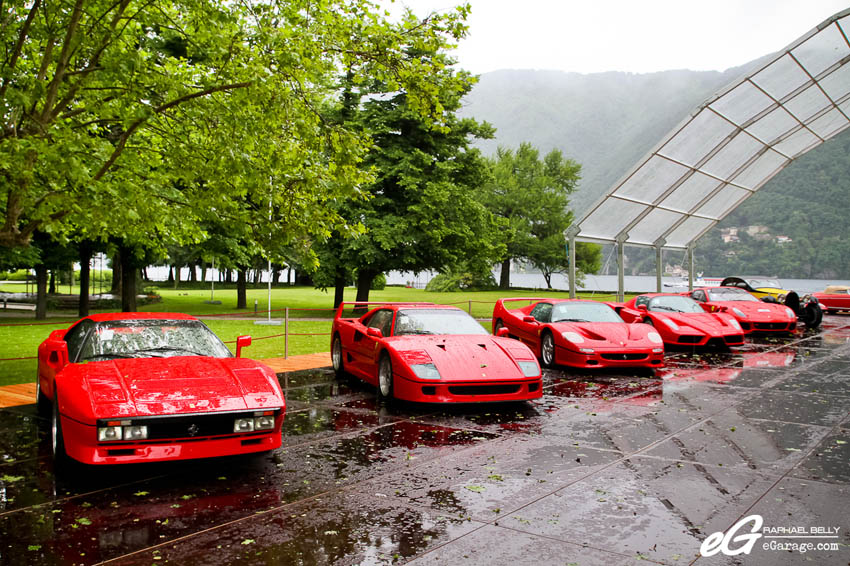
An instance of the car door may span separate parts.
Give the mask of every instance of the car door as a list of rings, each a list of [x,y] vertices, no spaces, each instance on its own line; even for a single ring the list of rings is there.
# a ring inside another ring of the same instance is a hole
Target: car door
[[[534,322],[523,322],[517,333],[518,338],[529,346],[534,351],[539,351],[540,333],[543,324],[550,322],[553,305],[547,302],[538,302],[530,312],[530,316],[534,318]]]
[[[380,341],[389,334],[392,327],[393,309],[377,309],[355,325],[351,350],[353,359],[352,364],[356,370],[367,380],[376,380],[377,372],[377,355]],[[373,336],[369,334],[369,328],[380,330],[381,336]]]

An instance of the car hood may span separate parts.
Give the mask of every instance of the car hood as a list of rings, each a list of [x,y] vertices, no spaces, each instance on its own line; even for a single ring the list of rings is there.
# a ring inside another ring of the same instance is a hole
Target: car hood
[[[729,314],[734,314],[731,309],[736,308],[747,315],[748,319],[753,320],[773,320],[778,318],[782,321],[792,320],[787,316],[786,307],[783,305],[758,301],[717,301],[713,303],[719,306],[727,307]]]
[[[658,321],[656,327],[663,323],[659,319],[666,318],[676,323],[679,327],[678,333],[683,334],[687,334],[690,330],[714,336],[741,334],[742,330],[727,322],[735,318],[729,314],[703,313],[689,313],[657,312],[652,313],[654,321]]]
[[[391,339],[387,343],[407,365],[427,363],[434,363],[443,381],[468,381],[472,379],[526,379],[514,359],[534,361],[535,357],[528,347],[515,340],[484,335],[453,335],[451,336],[404,336]]]
[[[656,331],[648,325],[635,323],[607,322],[581,323],[573,322],[561,322],[549,324],[555,332],[573,332],[580,335],[585,341],[580,343],[582,347],[603,348],[607,347],[620,349],[624,347],[660,347],[662,343],[653,343],[647,337],[648,333]]]
[[[284,407],[284,400],[276,376],[269,368],[253,360],[242,358],[221,358],[182,356],[166,358],[144,358],[122,359],[71,365],[57,376],[61,389],[63,406],[72,405],[79,418],[113,418],[127,416],[144,416]]]

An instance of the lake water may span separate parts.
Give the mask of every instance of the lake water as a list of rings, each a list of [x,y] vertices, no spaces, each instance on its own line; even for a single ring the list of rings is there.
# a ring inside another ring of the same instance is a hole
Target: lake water
[[[848,285],[846,280],[781,279],[780,279],[780,283],[786,288],[802,293],[823,292],[826,286],[831,284]],[[618,285],[617,275],[585,275],[583,286],[579,286],[579,290],[587,291],[616,292]],[[392,272],[387,275],[387,282],[391,284],[406,284],[411,283],[418,288],[424,288],[435,273],[427,272],[416,275],[410,273]],[[656,292],[656,276],[624,276],[625,292]],[[538,273],[520,273],[511,273],[511,287],[518,287],[546,289],[545,277]],[[687,279],[676,277],[662,277],[663,290],[667,292],[677,292],[687,290]],[[569,284],[567,276],[555,273],[552,277],[552,288],[559,290],[569,290]],[[494,274],[498,282],[498,270]],[[712,275],[704,278],[713,279]]]

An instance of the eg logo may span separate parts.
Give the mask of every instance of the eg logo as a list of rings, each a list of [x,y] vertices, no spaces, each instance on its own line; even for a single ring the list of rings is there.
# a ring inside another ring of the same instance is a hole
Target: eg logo
[[[763,518],[759,515],[755,514],[743,518],[734,524],[725,534],[722,532],[716,532],[708,536],[701,545],[700,550],[700,554],[705,557],[709,557],[721,552],[725,555],[729,556],[733,556],[744,553],[749,554],[758,539],[762,537],[760,531],[763,524]],[[743,534],[735,536],[738,530],[749,522],[753,523],[750,534]],[[729,547],[733,543],[745,543],[740,546],[733,549]]]

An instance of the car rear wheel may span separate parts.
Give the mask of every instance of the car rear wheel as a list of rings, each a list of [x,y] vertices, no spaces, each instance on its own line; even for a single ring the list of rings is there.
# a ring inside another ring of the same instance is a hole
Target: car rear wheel
[[[394,379],[392,365],[389,355],[383,354],[380,359],[378,373],[378,397],[384,399],[391,399],[393,396],[393,381]]]
[[[555,345],[553,335],[547,331],[541,337],[541,358],[542,364],[546,367],[552,367],[555,362]]]
[[[36,394],[36,406],[38,414],[46,416],[49,412],[50,408],[50,402],[42,390],[40,380],[37,373],[36,380],[37,389]]]
[[[501,319],[498,319],[495,324],[494,327],[494,333],[492,333],[496,336],[498,336],[499,330],[504,327],[504,325]]]
[[[65,461],[66,455],[59,411],[58,407],[59,403],[58,395],[54,394],[54,400],[52,410],[51,433],[52,453],[55,462],[60,463]]]
[[[338,334],[334,336],[331,353],[333,369],[338,377],[343,375],[345,371],[344,366],[343,355],[340,336]]]
[[[651,326],[654,326],[654,324],[650,318],[645,318],[642,322]]]

